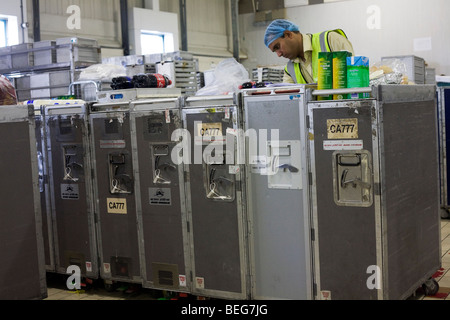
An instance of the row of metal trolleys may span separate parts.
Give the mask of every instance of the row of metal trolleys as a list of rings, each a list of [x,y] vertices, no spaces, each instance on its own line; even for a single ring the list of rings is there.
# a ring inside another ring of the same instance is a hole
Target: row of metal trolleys
[[[441,267],[440,227],[441,197],[439,130],[436,86],[426,85],[405,86],[387,85],[356,89],[358,94],[369,94],[369,98],[318,101],[317,96],[349,91],[321,91],[307,85],[250,89],[232,95],[184,97],[175,89],[134,89],[99,93],[99,101],[87,104],[82,101],[31,101],[26,104],[0,108],[1,161],[3,169],[0,226],[2,256],[8,263],[0,263],[1,297],[11,299],[25,280],[29,298],[45,295],[45,273],[50,272],[66,274],[69,266],[77,265],[85,278],[103,280],[108,287],[120,282],[141,284],[144,288],[187,293],[196,296],[223,299],[294,299],[298,300],[347,299],[407,299],[421,286],[435,292],[438,284],[431,276]]]

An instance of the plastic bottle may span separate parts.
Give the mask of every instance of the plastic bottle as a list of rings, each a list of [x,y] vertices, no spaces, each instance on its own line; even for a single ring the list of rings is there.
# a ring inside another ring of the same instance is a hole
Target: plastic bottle
[[[133,76],[133,80],[132,80],[135,88],[165,88],[173,83],[172,82],[166,75],[159,74],[157,73],[153,73],[151,74],[140,74]]]
[[[123,77],[118,77],[112,78],[111,88],[114,90],[126,89],[133,88],[132,78],[126,77],[121,76]]]

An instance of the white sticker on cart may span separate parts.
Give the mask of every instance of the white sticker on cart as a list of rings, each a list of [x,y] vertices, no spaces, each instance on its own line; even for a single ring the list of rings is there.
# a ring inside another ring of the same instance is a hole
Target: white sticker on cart
[[[171,122],[170,115],[170,110],[165,110],[165,117],[166,123],[170,123]]]
[[[196,288],[200,289],[204,289],[205,288],[204,283],[204,278],[202,277],[197,277],[195,278]]]
[[[331,300],[331,291],[322,290],[321,292],[320,290],[321,300]]]
[[[250,156],[249,164],[250,166],[251,172],[254,174],[267,175],[268,171],[268,161],[266,156]]]
[[[172,200],[171,193],[171,189],[169,188],[149,188],[149,197],[150,205],[171,205],[171,198]]]
[[[104,273],[107,274],[111,273],[111,268],[110,263],[103,263],[103,265]]]
[[[363,141],[361,140],[325,140],[323,143],[323,149],[326,150],[362,150],[363,148]]]
[[[92,272],[92,263],[88,261],[86,261],[86,271],[88,272]]]
[[[184,275],[179,275],[179,286],[184,287],[188,286],[187,285],[187,283],[186,276]]]
[[[78,184],[61,184],[61,198],[64,200],[78,200],[79,198],[79,188]]]

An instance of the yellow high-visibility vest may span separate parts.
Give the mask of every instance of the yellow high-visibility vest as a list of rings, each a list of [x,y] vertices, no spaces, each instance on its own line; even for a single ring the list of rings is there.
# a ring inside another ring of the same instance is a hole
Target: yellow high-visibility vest
[[[347,37],[343,30],[339,29],[334,30],[326,31],[320,33],[312,34],[312,64],[313,79],[317,84],[318,76],[318,52],[331,52],[331,50],[328,41],[328,36],[329,32],[337,32],[347,38]],[[294,79],[294,83],[301,84],[305,84],[307,83],[303,76],[301,72],[300,64],[289,61],[286,67],[285,66],[285,71]]]

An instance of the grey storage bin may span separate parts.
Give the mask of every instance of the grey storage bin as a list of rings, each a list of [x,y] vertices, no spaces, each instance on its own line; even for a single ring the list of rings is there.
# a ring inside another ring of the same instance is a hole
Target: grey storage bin
[[[69,86],[71,82],[71,75],[69,71],[58,71],[49,73],[35,74],[31,75],[30,79],[31,97],[32,99],[52,98],[57,97],[63,95],[67,95],[69,91]]]
[[[56,42],[54,41],[42,41],[34,43],[34,65],[37,66],[48,65],[56,63]],[[38,50],[35,49],[40,49]]]
[[[11,48],[12,47],[3,47],[5,48],[0,48],[0,70],[4,70],[11,69],[12,67]]]
[[[26,69],[30,67],[34,66],[34,55],[32,50],[33,48],[33,43],[26,43],[22,44],[11,46],[12,66],[12,68],[16,70],[21,69]]]
[[[426,68],[425,71],[425,84],[436,84],[436,73],[435,68]]]
[[[57,63],[64,63],[71,62],[73,57],[73,62],[80,62],[101,63],[101,53],[100,49],[96,40],[81,38],[60,38],[56,39],[57,51]]]

